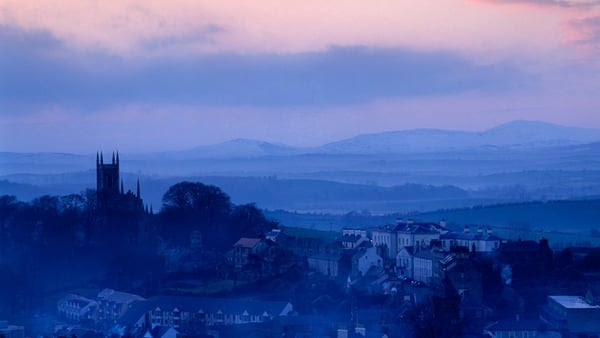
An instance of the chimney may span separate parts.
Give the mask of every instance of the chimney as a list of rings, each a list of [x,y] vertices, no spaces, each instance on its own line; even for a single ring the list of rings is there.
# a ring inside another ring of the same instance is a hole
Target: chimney
[[[446,228],[447,224],[446,220],[445,219],[441,219],[443,220],[440,220],[439,224],[441,227]]]
[[[467,224],[464,228],[464,233],[469,233],[470,229],[469,231],[469,227]]]
[[[483,230],[481,226],[479,226],[477,230],[478,234],[482,234],[483,232]]]
[[[492,232],[493,232],[491,227],[488,227],[487,230],[487,234],[492,234]]]

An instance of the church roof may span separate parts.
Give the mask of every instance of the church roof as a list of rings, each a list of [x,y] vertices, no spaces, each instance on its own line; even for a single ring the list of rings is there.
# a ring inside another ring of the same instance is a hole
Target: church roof
[[[234,247],[238,247],[253,248],[260,243],[261,239],[257,238],[249,238],[241,237],[234,245]]]

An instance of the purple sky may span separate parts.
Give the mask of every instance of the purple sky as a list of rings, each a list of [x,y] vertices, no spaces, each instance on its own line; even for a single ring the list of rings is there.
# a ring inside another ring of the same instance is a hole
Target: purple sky
[[[102,148],[141,152],[182,149],[239,138],[252,138],[295,145],[315,145],[362,133],[418,128],[481,130],[515,119],[538,120],[568,125],[600,128],[600,6],[596,0],[484,0],[380,1],[376,5],[362,1],[211,1],[45,1],[6,0],[0,3],[0,151],[50,151],[90,153]]]

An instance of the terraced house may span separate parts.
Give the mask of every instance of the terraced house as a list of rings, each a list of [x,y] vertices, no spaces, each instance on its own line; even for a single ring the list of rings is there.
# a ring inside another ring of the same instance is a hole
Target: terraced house
[[[292,304],[284,301],[269,301],[234,299],[166,296],[160,296],[150,301],[149,321],[152,326],[162,325],[172,327],[176,329],[191,329],[204,326],[214,326],[259,323],[271,320],[276,317],[289,315],[293,310]]]

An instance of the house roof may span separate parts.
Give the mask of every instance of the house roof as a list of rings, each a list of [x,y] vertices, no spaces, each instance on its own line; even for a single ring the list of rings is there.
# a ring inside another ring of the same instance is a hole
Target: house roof
[[[137,295],[119,291],[116,291],[112,289],[104,289],[98,294],[98,298],[106,301],[113,302],[119,304],[128,304],[137,301],[144,300],[143,297]]]
[[[265,238],[272,241],[276,241],[274,242],[281,240],[281,239],[285,240],[290,237],[279,229],[273,229],[265,234]]]
[[[443,253],[430,250],[421,250],[416,252],[413,256],[417,258],[425,259],[435,261],[440,261],[447,257],[449,255]]]
[[[171,330],[174,330],[176,334],[180,333],[172,327],[170,326],[155,326],[150,332],[150,333],[153,337],[160,338],[164,336],[166,334]]]
[[[398,255],[402,252],[404,251],[408,253],[408,254],[412,256],[414,251],[414,247],[412,246],[404,246],[399,250]]]
[[[369,253],[376,254],[376,250],[367,250],[370,248],[361,248],[352,256],[352,260],[357,260],[361,258],[363,256]],[[369,252],[370,251],[372,252]]]
[[[341,240],[343,241],[341,242],[350,242],[355,243],[362,239],[363,237],[359,235],[349,235],[345,234],[347,235],[343,235]]]
[[[77,304],[82,308],[91,304],[95,303],[95,301],[79,295],[73,294],[68,294],[62,298],[61,297],[61,301],[67,301],[72,302]]]
[[[548,297],[562,306],[568,309],[600,309],[600,305],[593,305],[588,303],[584,298],[579,296],[565,295],[553,295]]]
[[[269,301],[242,299],[226,298],[191,297],[179,296],[159,296],[150,300],[153,309],[160,308],[161,310],[172,311],[176,309],[187,312],[198,312],[202,311],[208,313],[215,313],[219,311],[230,314],[241,314],[245,311],[252,315],[262,315],[266,313],[271,316],[279,316],[289,303],[284,301]]]
[[[251,238],[241,237],[234,245],[234,247],[238,247],[253,248],[259,243],[260,243],[261,239],[257,238]]]
[[[492,234],[489,234],[485,232],[480,232],[482,233],[476,232],[471,233],[457,232],[449,232],[440,236],[440,239],[448,239],[471,240],[479,240],[496,241],[501,240],[501,238]]]
[[[404,224],[398,224],[395,229],[395,231],[403,233],[418,234],[439,234],[440,232],[438,224],[434,223],[408,223]]]

